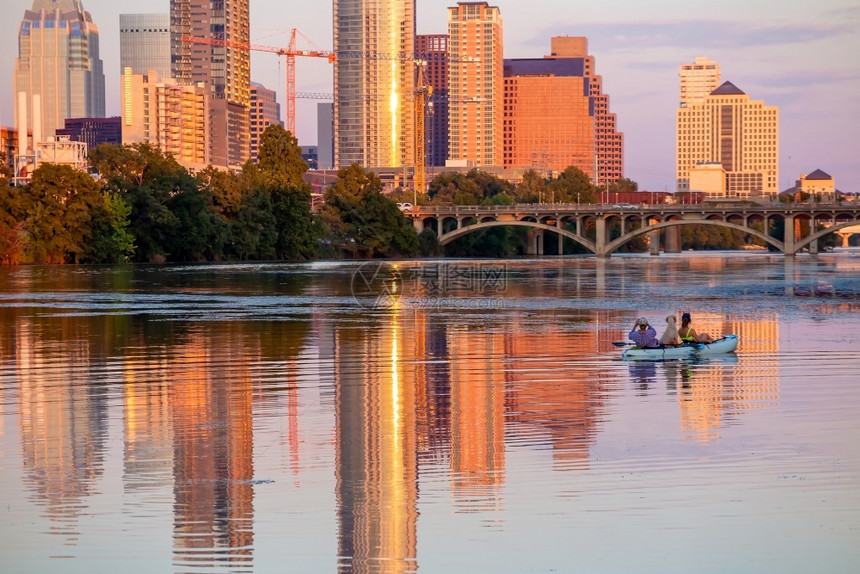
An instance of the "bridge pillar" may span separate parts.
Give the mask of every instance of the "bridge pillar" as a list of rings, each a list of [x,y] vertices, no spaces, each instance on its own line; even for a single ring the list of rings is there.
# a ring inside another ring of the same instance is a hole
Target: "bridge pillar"
[[[599,257],[609,257],[609,253],[607,253],[606,221],[604,217],[598,217],[595,222],[595,229],[596,233],[595,242],[595,255]]]
[[[544,254],[543,244],[544,234],[542,229],[532,229],[527,234],[526,255],[541,256]]]
[[[795,236],[796,232],[795,227],[795,220],[794,215],[787,215],[784,221],[784,256],[794,256],[796,251],[795,242]]]
[[[681,241],[680,226],[675,226],[673,227],[669,227],[665,229],[664,250],[665,253],[681,253]]]
[[[647,236],[649,241],[650,251],[650,255],[655,256],[659,256],[660,250],[660,234],[659,230],[651,231]]]

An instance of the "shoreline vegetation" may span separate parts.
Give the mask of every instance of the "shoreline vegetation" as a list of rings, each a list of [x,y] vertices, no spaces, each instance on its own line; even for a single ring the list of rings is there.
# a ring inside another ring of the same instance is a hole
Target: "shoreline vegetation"
[[[311,186],[302,179],[307,167],[296,138],[279,125],[271,125],[263,132],[258,161],[246,163],[238,174],[210,167],[192,175],[171,156],[147,144],[97,146],[89,152],[90,169],[98,178],[64,165],[42,164],[33,172],[30,184],[11,188],[8,169],[0,168],[0,264],[173,263],[248,261],[294,261],[413,257],[508,257],[526,254],[526,230],[513,226],[482,229],[441,247],[433,230],[416,231],[397,204],[414,201],[411,189],[385,194],[379,177],[355,164],[340,170],[334,183],[326,190],[324,203],[315,213],[311,205]],[[558,202],[599,203],[599,192],[581,169],[570,167],[556,177],[546,178],[535,171],[527,171],[518,186],[481,171],[441,174],[430,182],[428,192],[418,196],[418,204],[501,205],[536,202],[551,195]],[[767,249],[735,230],[693,225],[681,228],[682,249]],[[608,191],[638,191],[637,183],[625,178],[609,186]],[[646,252],[645,238],[635,238],[622,247],[620,252]],[[565,238],[563,255],[585,254],[589,251]],[[558,255],[556,242],[547,242],[545,255]]]

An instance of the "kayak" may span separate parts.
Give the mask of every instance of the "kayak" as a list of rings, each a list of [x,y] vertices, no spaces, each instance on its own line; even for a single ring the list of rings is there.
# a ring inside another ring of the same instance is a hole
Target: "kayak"
[[[692,359],[702,356],[710,356],[734,352],[738,344],[738,336],[733,334],[725,336],[710,343],[686,343],[677,347],[648,348],[632,347],[622,352],[622,359],[635,360],[655,360]]]
[[[626,349],[622,352],[622,359],[639,360],[653,360],[692,359],[697,356],[697,347],[690,345],[688,346],[654,348],[647,348],[633,347]]]
[[[734,352],[738,344],[738,335],[731,334],[715,340],[711,343],[691,343],[690,346],[696,348],[698,356],[706,356],[722,354]]]

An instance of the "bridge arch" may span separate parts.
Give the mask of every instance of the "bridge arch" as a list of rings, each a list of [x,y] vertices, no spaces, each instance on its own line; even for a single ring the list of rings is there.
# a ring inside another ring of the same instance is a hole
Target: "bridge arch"
[[[784,251],[784,243],[759,231],[720,219],[699,219],[695,220],[681,219],[669,219],[662,222],[638,228],[622,235],[606,244],[605,255],[609,255],[620,247],[636,237],[666,228],[687,225],[702,225],[721,226],[740,231],[746,234],[755,236],[772,245],[781,251]]]
[[[799,250],[810,245],[815,241],[831,233],[834,233],[842,229],[859,225],[856,221],[847,221],[840,223],[834,223],[833,225],[809,234],[808,236],[798,240],[796,240],[796,248]]]
[[[549,225],[533,221],[523,220],[495,220],[493,221],[485,221],[465,226],[443,234],[439,239],[439,245],[444,246],[459,238],[475,231],[494,227],[513,226],[527,227],[544,230],[556,233],[569,238],[581,245],[593,253],[596,252],[595,243],[591,241],[575,234],[563,228]]]

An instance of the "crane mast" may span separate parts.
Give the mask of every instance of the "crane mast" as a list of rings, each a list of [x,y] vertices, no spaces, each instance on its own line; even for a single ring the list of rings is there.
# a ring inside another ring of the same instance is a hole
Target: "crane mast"
[[[427,64],[426,60],[414,60],[417,68],[417,76],[416,89],[414,93],[414,108],[415,126],[414,149],[414,178],[413,183],[416,193],[424,193],[426,189],[426,166],[425,117],[426,107],[433,90],[432,86],[425,84],[423,69]]]

